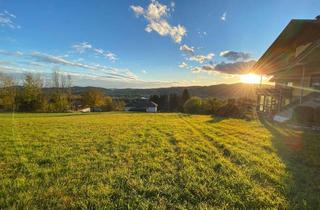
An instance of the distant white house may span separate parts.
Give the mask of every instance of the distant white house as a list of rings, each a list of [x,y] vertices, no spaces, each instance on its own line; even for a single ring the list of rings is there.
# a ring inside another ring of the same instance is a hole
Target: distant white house
[[[149,102],[149,104],[146,109],[146,112],[155,113],[157,112],[157,109],[158,105],[157,104],[153,102]]]
[[[84,108],[79,110],[80,112],[85,113],[91,112],[91,108],[89,106],[88,108]]]
[[[85,108],[78,110],[83,113],[94,112],[102,112],[102,109],[98,107],[89,107]]]
[[[125,108],[125,111],[137,111],[144,112],[155,113],[157,112],[158,104],[155,103],[146,99],[137,99],[139,100],[135,100],[127,104]]]

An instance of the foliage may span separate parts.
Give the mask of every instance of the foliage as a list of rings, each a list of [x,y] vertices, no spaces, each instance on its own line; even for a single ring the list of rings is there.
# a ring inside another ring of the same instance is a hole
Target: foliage
[[[216,115],[218,111],[225,103],[223,100],[215,98],[210,98],[206,99],[203,99],[202,102],[201,113],[206,114]]]
[[[71,84],[72,86],[71,76],[62,74],[57,71],[53,71],[51,81],[52,82],[51,86],[53,90],[49,97],[48,110],[48,111],[53,112],[65,112],[71,109],[72,107],[72,97]]]
[[[185,113],[196,114],[201,112],[201,108],[202,102],[201,98],[197,97],[191,97],[190,99],[186,101],[183,107]]]
[[[190,99],[190,95],[188,89],[184,89],[181,97],[181,104],[183,105],[186,101]]]
[[[16,92],[15,83],[14,79],[6,75],[4,75],[0,73],[0,108],[2,108],[5,110],[13,110],[15,109],[16,97]]]
[[[176,93],[172,93],[168,95],[151,95],[149,99],[149,100],[158,104],[158,109],[159,111],[182,112],[183,110],[183,106],[184,104],[190,97],[189,93],[187,89],[184,89],[184,90],[181,96]]]
[[[113,100],[112,101],[112,110],[115,111],[124,111],[125,109],[125,105],[126,105],[124,101],[123,100],[115,99]]]
[[[94,114],[69,114],[16,114],[14,118],[11,114],[0,114],[0,209],[7,209],[179,209],[319,209],[320,203],[319,191],[320,135],[316,133],[305,133],[270,125],[264,125],[259,122],[234,119],[216,119],[205,115],[112,113]]]
[[[104,101],[103,105],[101,105],[103,111],[112,111],[113,109],[113,102],[112,98],[108,96],[104,96]]]
[[[302,105],[294,108],[293,117],[295,121],[299,123],[308,125],[313,123],[314,115],[314,108],[307,106],[302,106]]]
[[[233,99],[229,99],[227,104],[224,105],[220,107],[217,111],[217,115],[222,117],[239,118],[243,117],[243,115],[240,109],[236,104],[236,101]]]
[[[87,91],[82,94],[83,105],[85,106],[98,107],[104,106],[106,102],[105,93],[100,90],[92,88],[93,89],[91,89]]]
[[[44,98],[42,91],[43,85],[43,81],[39,74],[35,74],[27,73],[25,76],[23,83],[23,89],[18,98],[19,108],[20,111],[28,112],[32,112],[41,111],[42,109],[43,102]]]
[[[179,108],[180,104],[180,100],[179,96],[175,93],[173,93],[169,95],[169,111],[173,112],[177,112]]]

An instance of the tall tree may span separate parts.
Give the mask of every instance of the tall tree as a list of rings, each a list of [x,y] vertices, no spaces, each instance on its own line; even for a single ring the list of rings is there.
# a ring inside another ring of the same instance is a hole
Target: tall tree
[[[182,107],[183,105],[186,101],[190,99],[190,95],[188,89],[184,89],[182,94],[181,99]]]
[[[0,106],[1,106],[6,110],[10,110],[14,111],[16,107],[16,91],[15,82],[13,78],[9,76],[2,74],[0,74]]]
[[[179,107],[179,96],[175,93],[171,94],[169,96],[169,109],[171,112],[175,112],[178,111]]]
[[[82,99],[83,103],[85,106],[100,107],[104,105],[105,105],[106,101],[105,95],[103,91],[96,89],[90,89],[82,94]]]
[[[71,89],[72,82],[71,80],[71,76],[67,75],[67,76],[55,70],[52,74],[52,83],[51,87],[53,91],[52,92],[50,96],[50,107],[51,111],[56,112],[64,112],[71,108],[71,100],[72,96]]]
[[[149,101],[151,101],[158,104],[159,106],[160,102],[160,96],[156,95],[151,95],[149,99]]]
[[[22,93],[20,97],[20,106],[21,111],[41,111],[43,99],[42,89],[43,87],[43,80],[42,80],[40,75],[38,74],[27,73],[25,76],[23,83],[23,89]]]
[[[168,95],[160,95],[159,102],[159,110],[162,111],[168,111],[169,107],[169,100]]]

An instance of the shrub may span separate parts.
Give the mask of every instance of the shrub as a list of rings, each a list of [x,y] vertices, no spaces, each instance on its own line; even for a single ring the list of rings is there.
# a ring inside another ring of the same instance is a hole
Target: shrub
[[[306,125],[313,123],[314,113],[314,108],[307,106],[298,106],[294,108],[294,110],[293,117],[296,122],[303,124],[308,124]]]
[[[200,113],[201,109],[202,101],[199,97],[192,97],[186,101],[183,107],[184,111],[184,112],[194,114]]]
[[[224,101],[221,100],[216,98],[210,98],[202,100],[202,104],[201,113],[206,114],[216,114],[219,109],[224,105]]]
[[[237,106],[236,105],[235,100],[231,99],[229,99],[227,104],[221,107],[220,108],[217,112],[217,115],[223,117],[240,118],[242,117],[242,113],[239,107]]]

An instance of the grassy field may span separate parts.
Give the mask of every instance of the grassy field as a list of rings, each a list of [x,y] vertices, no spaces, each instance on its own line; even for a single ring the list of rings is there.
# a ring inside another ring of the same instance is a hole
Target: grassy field
[[[60,208],[71,208],[142,209],[153,208],[166,209],[255,208],[320,209],[320,134],[292,130],[273,125],[267,122],[237,120],[233,119],[218,119],[207,116],[191,116],[179,114],[107,113],[105,114],[16,114],[13,119],[12,114],[0,114],[0,208],[26,208],[31,209]]]

